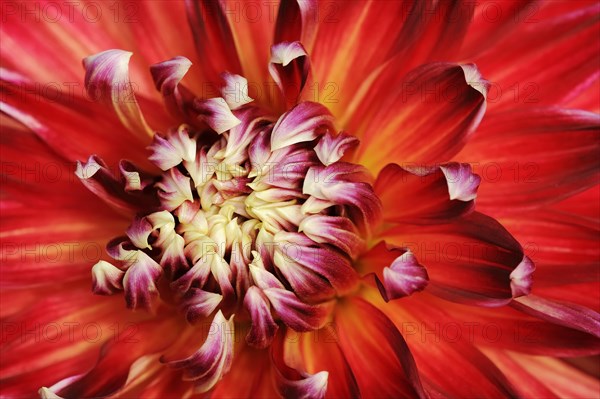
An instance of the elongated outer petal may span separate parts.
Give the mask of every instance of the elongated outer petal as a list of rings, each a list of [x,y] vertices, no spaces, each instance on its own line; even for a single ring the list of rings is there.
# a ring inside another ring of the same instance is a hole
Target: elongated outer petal
[[[576,110],[565,110],[552,107],[544,108],[536,107],[494,113],[487,116],[466,146],[455,158],[458,162],[472,162],[476,172],[481,175],[483,183],[479,189],[478,210],[485,213],[495,212],[496,214],[535,209],[542,205],[559,201],[597,184],[600,172],[600,159],[597,155],[600,150],[600,116],[594,113]]]
[[[194,105],[195,109],[199,114],[199,118],[205,121],[210,127],[212,129],[219,134],[221,134],[230,129],[240,124],[241,122],[232,112],[224,98],[220,97],[203,100],[196,100]]]
[[[114,293],[123,289],[123,283],[122,281],[125,273],[113,265],[105,261],[101,260],[92,267],[92,279],[93,281],[92,290],[94,294],[105,295],[109,295]]]
[[[524,312],[545,320],[581,331],[586,332],[596,337],[600,338],[600,314],[594,310],[575,304],[565,302],[550,300],[534,295],[530,295],[516,298],[511,305],[515,308]]]
[[[333,117],[327,108],[320,104],[312,102],[302,102],[291,109],[280,117],[273,129],[271,136],[271,150],[273,151],[299,142],[310,141],[329,130],[333,130],[332,121]]]
[[[159,264],[142,251],[137,251],[135,258],[131,266],[125,274],[123,281],[125,292],[125,296],[128,308],[135,309],[140,308],[144,308],[152,310],[155,301],[158,296],[158,291],[156,283],[162,274],[162,269]]]
[[[392,62],[386,66],[372,89],[376,93],[384,93],[384,96],[373,100],[352,115],[351,120],[343,126],[361,139],[361,145],[357,152],[357,160],[375,173],[379,171],[390,161],[399,160],[424,164],[437,164],[450,161],[451,157],[458,153],[481,122],[486,109],[486,97],[489,83],[482,78],[476,66],[471,64],[464,65],[445,63],[432,63],[419,66],[402,78],[398,79],[396,66]],[[432,119],[427,115],[437,115]]]
[[[95,100],[99,100],[112,106],[115,112],[121,121],[131,132],[148,138],[152,136],[153,132],[147,124],[136,101],[134,90],[135,86],[129,79],[129,60],[133,53],[115,49],[106,51],[84,58],[83,63],[86,71],[85,86],[89,96]]]
[[[439,166],[431,167],[417,166],[413,164],[401,166],[394,164],[388,164],[379,174],[373,189],[382,202],[384,220],[391,222],[408,222],[418,224],[444,223],[448,220],[468,214],[474,209],[476,194],[481,178],[472,172],[471,166],[467,164],[450,163]]]
[[[285,101],[288,107],[293,106],[298,100],[307,81],[310,69],[310,62],[306,51],[300,42],[284,42],[276,44],[271,47],[271,58],[269,66],[269,72],[281,91]]]
[[[430,280],[427,290],[448,300],[490,306],[499,306],[507,304],[516,296],[522,295],[530,290],[532,281],[530,275],[533,267],[529,259],[525,257],[521,246],[499,222],[476,211],[468,215],[440,224],[419,225],[404,223],[385,232],[386,240],[395,246],[410,248],[427,270]]]
[[[234,328],[233,315],[228,321],[223,315],[220,309],[213,319],[208,336],[201,348],[189,357],[184,359],[170,362],[163,358],[162,361],[167,363],[171,367],[184,370],[184,380],[194,381],[195,388],[196,392],[201,393],[208,391],[228,372],[231,367],[233,359]]]
[[[339,339],[339,344],[352,370],[361,393],[376,397],[415,398],[423,398],[428,397],[422,386],[417,367],[407,344],[399,331],[385,315],[371,304],[359,298],[354,298],[345,306],[337,308],[334,321]]]
[[[246,342],[251,345],[258,348],[265,348],[270,345],[278,329],[278,325],[274,321],[271,314],[269,301],[257,286],[251,286],[247,291],[244,298],[244,305],[250,314],[252,322],[251,328],[246,337]]]

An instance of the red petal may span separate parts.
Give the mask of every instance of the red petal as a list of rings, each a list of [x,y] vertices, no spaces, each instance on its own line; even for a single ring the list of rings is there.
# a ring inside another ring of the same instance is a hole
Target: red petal
[[[597,184],[600,167],[600,159],[597,155],[600,150],[600,116],[582,111],[574,111],[551,108],[536,108],[491,115],[484,120],[477,133],[456,158],[464,162],[470,162],[483,179],[479,189],[478,207],[480,211],[496,215],[506,210],[529,209],[537,207],[541,204],[555,202]]]
[[[417,368],[407,345],[402,336],[389,319],[377,309],[368,303],[360,299],[352,299],[346,307],[338,309],[335,316],[335,321],[339,338],[339,345],[355,377],[362,396],[367,397],[402,397],[410,398],[427,396],[422,388]]]
[[[389,63],[370,88],[369,95],[355,111],[346,125],[348,131],[359,136],[361,143],[356,155],[361,164],[368,166],[370,170],[377,172],[387,163],[396,161],[426,163],[438,163],[447,161],[462,148],[466,140],[477,127],[483,116],[486,107],[485,98],[489,84],[482,78],[474,64],[463,65],[444,63],[425,64],[413,70],[401,79],[398,78],[396,64]]]
[[[464,164],[451,163],[443,166],[431,168],[411,166],[402,167],[391,163],[381,171],[374,186],[374,190],[382,202],[384,219],[391,222],[405,222],[421,224],[439,223],[468,213],[473,209],[476,192],[481,177],[472,173],[470,165]]]
[[[414,225],[404,224],[385,233],[387,240],[397,246],[410,248],[420,262],[426,267],[430,280],[429,290],[447,299],[464,302],[492,306],[507,304],[513,296],[519,294],[519,290],[515,291],[511,280],[520,278],[512,272],[521,265],[526,263],[521,246],[496,220],[479,213],[475,212],[469,215],[446,224],[434,225]],[[525,284],[525,280],[516,280],[521,283]]]

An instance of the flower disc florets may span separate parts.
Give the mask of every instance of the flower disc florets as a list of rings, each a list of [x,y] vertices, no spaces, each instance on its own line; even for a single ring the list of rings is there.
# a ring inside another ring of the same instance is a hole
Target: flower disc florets
[[[268,347],[276,332],[279,320],[298,332],[317,329],[327,321],[334,299],[355,289],[359,278],[351,264],[364,249],[369,227],[380,215],[380,202],[373,192],[368,174],[362,167],[341,160],[345,151],[359,143],[353,136],[335,132],[330,112],[322,104],[301,102],[277,119],[270,116],[256,106],[246,105],[232,110],[224,99],[210,99],[196,104],[206,117],[208,128],[195,130],[184,124],[162,136],[155,135],[149,159],[163,172],[160,176],[149,176],[125,162],[121,163],[120,177],[113,176],[96,156],[77,171],[86,184],[104,189],[110,184],[123,186],[124,202],[137,205],[137,215],[124,236],[109,242],[108,252],[117,265],[101,261],[93,267],[95,293],[108,294],[124,288],[128,307],[155,309],[173,304],[180,308],[190,322],[206,318],[217,312],[219,317],[235,314],[238,321],[250,320],[251,327],[246,339],[250,345]],[[95,172],[83,177],[83,169]]]

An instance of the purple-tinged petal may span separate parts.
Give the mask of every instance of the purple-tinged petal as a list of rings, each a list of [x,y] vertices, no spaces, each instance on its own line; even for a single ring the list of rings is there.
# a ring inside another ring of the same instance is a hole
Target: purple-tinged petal
[[[171,367],[178,369],[183,369],[183,379],[187,381],[194,381],[194,387],[196,392],[203,393],[211,389],[231,367],[233,356],[234,329],[233,316],[227,321],[220,310],[219,310],[212,321],[208,336],[201,348],[189,357],[181,360],[168,362],[164,358],[160,359]]]
[[[225,72],[222,77],[225,83],[221,90],[222,96],[231,110],[235,110],[255,100],[248,96],[248,80],[242,76]]]
[[[192,64],[190,60],[182,56],[178,56],[168,60],[152,65],[150,69],[156,88],[163,95],[163,99],[167,107],[173,116],[189,116],[189,108],[193,101],[193,94],[185,87],[179,84],[188,71]]]
[[[308,375],[301,379],[297,380],[290,380],[284,377],[279,373],[275,376],[277,388],[282,397],[309,399],[324,399],[327,389],[329,373],[326,371],[322,371],[312,375]]]
[[[165,139],[157,134],[154,137],[152,145],[148,147],[153,153],[147,158],[164,171],[179,165],[182,161],[194,161],[196,157],[196,141],[190,138],[187,127],[183,125]]]
[[[155,261],[142,251],[137,251],[135,259],[125,274],[123,281],[125,292],[127,307],[131,309],[145,308],[151,310],[153,307],[153,303],[159,294],[156,283],[162,274],[162,268]]]
[[[300,42],[285,42],[276,44],[271,47],[271,57],[269,65],[269,71],[273,79],[280,89],[288,107],[292,106],[296,104],[305,85],[310,71],[310,62],[306,51]]]
[[[219,97],[203,100],[196,100],[194,105],[196,110],[199,114],[199,118],[205,121],[210,127],[213,130],[219,134],[231,129],[240,124],[241,122],[232,112],[224,98]]]
[[[84,165],[78,161],[77,164],[75,174],[88,189],[108,204],[122,212],[128,212],[139,209],[141,207],[152,207],[156,205],[153,196],[138,192],[126,192],[126,183],[121,179],[117,177],[99,157],[92,155]]]
[[[417,224],[428,224],[445,223],[449,220],[466,215],[474,210],[476,192],[481,178],[471,172],[471,168],[468,164],[450,163],[441,166],[421,167],[407,165],[402,167],[395,164],[388,164],[379,174],[374,186],[374,191],[381,200],[383,207],[383,220],[390,222],[405,222]]]
[[[524,256],[520,264],[512,271],[510,275],[511,285],[512,294],[513,298],[524,296],[530,294],[533,282],[533,274],[536,268],[534,263],[526,256]]]
[[[123,289],[123,285],[122,281],[125,273],[113,265],[105,261],[101,260],[92,267],[92,291],[97,295],[110,295]]]
[[[477,195],[477,189],[481,181],[480,177],[472,172],[472,167],[468,164],[450,163],[439,167],[446,178],[448,185],[450,200],[459,200],[467,202],[475,199]]]
[[[169,211],[173,211],[185,201],[193,202],[194,198],[191,189],[191,182],[190,178],[183,175],[180,171],[175,168],[172,168],[169,173],[163,175],[163,180],[156,184],[156,187],[160,189],[159,194],[162,206]]]
[[[155,177],[149,174],[138,169],[135,165],[130,162],[122,159],[119,163],[119,170],[125,184],[124,190],[127,192],[137,191],[141,191],[155,183]]]
[[[322,399],[326,394],[329,373],[326,371],[319,372],[314,375],[299,369],[290,366],[286,361],[286,338],[281,333],[271,347],[271,355],[275,370],[274,381],[278,391],[281,396],[287,398],[299,398],[308,399],[317,398]]]
[[[368,235],[372,226],[376,225],[381,217],[381,202],[375,194],[371,185],[365,182],[359,181],[362,177],[361,168],[339,162],[326,167],[311,167],[308,171],[303,185],[302,192],[309,195],[341,205],[350,206],[349,212],[351,219],[357,223],[359,228]]]
[[[316,304],[309,304],[302,302],[294,293],[284,289],[274,288],[268,288],[263,291],[271,303],[275,311],[286,325],[297,331],[310,331],[320,328],[326,323],[334,305],[333,301]]]
[[[353,223],[347,218],[338,216],[316,215],[311,215],[303,219],[298,227],[298,231],[303,233],[312,240],[318,243],[324,243],[333,245],[339,248],[339,249],[353,258],[358,255],[364,246],[364,242],[358,233]]]
[[[249,267],[253,282],[257,286],[262,289],[275,288],[284,289],[283,284],[271,273],[265,269],[262,260],[258,257],[258,252],[253,251],[254,256],[255,258]]]
[[[251,286],[247,291],[244,300],[244,306],[250,314],[252,321],[251,328],[246,337],[246,341],[248,344],[261,349],[268,347],[271,343],[278,329],[278,325],[274,321],[270,309],[270,304],[267,298],[261,291],[261,289],[255,286]]]
[[[206,291],[196,288],[191,288],[183,297],[182,305],[188,322],[193,323],[199,320],[208,317],[216,309],[223,299],[223,296],[219,294]]]
[[[301,102],[280,117],[273,129],[271,136],[271,152],[293,144],[313,140],[324,133],[329,130],[333,130],[333,126],[332,122],[333,118],[329,110],[324,106],[318,103],[310,102]]]
[[[134,86],[129,79],[129,60],[133,53],[116,49],[104,51],[88,57],[83,60],[83,64],[86,71],[85,80],[85,85],[88,95],[94,100],[99,100],[112,106],[115,112],[125,127],[133,133],[139,135],[146,139],[152,136],[153,132],[147,124],[142,114],[134,95]]]
[[[184,253],[184,249],[185,243],[184,238],[177,234],[173,234],[169,242],[163,244],[163,252],[160,259],[160,263],[163,268],[171,271],[172,274],[176,274],[180,270],[185,270],[189,268]]]
[[[596,337],[600,338],[600,314],[593,310],[582,306],[566,302],[545,299],[534,295],[529,295],[514,299],[510,305],[518,310],[550,322],[588,333]]]
[[[318,142],[314,149],[321,163],[327,166],[340,160],[348,149],[355,147],[359,144],[359,140],[355,137],[343,132],[337,135],[333,135],[331,132],[327,132]]]
[[[170,284],[172,290],[184,292],[189,290],[193,283],[197,283],[201,287],[203,287],[207,280],[211,270],[210,265],[208,261],[206,256],[201,256],[196,262],[188,271],[176,280]]]
[[[153,230],[152,224],[145,218],[136,217],[132,223],[127,230],[126,234],[135,246],[140,249],[150,249],[152,248],[148,242],[148,239]]]
[[[426,269],[417,261],[415,257],[410,251],[406,252],[394,260],[391,266],[383,269],[383,287],[379,287],[382,295],[386,302],[390,300],[412,295],[412,294],[423,290],[427,286],[429,278]]]

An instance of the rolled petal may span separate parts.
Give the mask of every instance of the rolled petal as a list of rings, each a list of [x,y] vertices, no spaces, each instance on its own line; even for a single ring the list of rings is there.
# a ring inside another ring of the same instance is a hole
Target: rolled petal
[[[110,263],[101,260],[92,267],[92,291],[98,295],[110,295],[123,289],[123,278],[125,273]]]
[[[412,295],[413,293],[424,290],[428,283],[429,278],[426,269],[418,263],[415,257],[409,250],[394,260],[390,267],[383,268],[383,286],[385,289],[382,293],[386,301]]]
[[[133,164],[125,160],[121,160],[119,163],[119,170],[123,179],[125,182],[125,191],[128,192],[137,191],[141,191],[154,184],[156,178],[150,174],[140,170]]]
[[[253,101],[254,100],[248,96],[248,80],[242,76],[225,72],[222,76],[225,84],[221,90],[222,96],[231,110],[235,110]]]
[[[270,346],[271,343],[278,329],[278,325],[274,321],[270,309],[270,304],[266,296],[256,286],[252,286],[247,291],[244,298],[244,305],[246,309],[250,314],[252,321],[251,329],[246,336],[246,341],[248,344],[261,349]]]
[[[347,150],[357,146],[359,144],[359,140],[355,137],[342,132],[335,137],[331,132],[327,131],[321,138],[315,147],[315,151],[320,161],[326,166],[339,161]]]
[[[448,220],[467,214],[473,210],[476,191],[480,181],[480,177],[472,172],[468,164],[449,163],[438,167],[418,167],[410,164],[403,167],[393,164],[387,165],[379,174],[373,189],[382,202],[384,220],[392,222],[407,222],[419,224],[443,223]]]
[[[223,296],[219,294],[210,292],[195,288],[192,288],[184,295],[182,305],[187,319],[191,324],[201,319],[208,317],[217,307],[221,303]]]
[[[142,114],[135,97],[134,86],[129,79],[129,61],[133,53],[115,49],[102,52],[84,59],[83,63],[86,71],[85,86],[89,96],[95,100],[99,100],[112,106],[115,112],[125,127],[133,133],[152,138],[153,132],[147,124]]]
[[[148,239],[153,230],[152,224],[146,218],[142,218],[136,217],[127,230],[127,235],[131,241],[137,248],[142,249],[151,249]]]
[[[175,116],[188,116],[189,109],[193,100],[193,95],[188,89],[179,84],[192,65],[191,61],[185,57],[178,56],[169,60],[151,66],[150,70],[156,89],[160,91],[163,96],[163,99],[170,112]]]
[[[195,160],[196,156],[196,141],[190,138],[189,133],[187,128],[182,126],[173,133],[166,139],[157,134],[154,137],[152,145],[148,148],[153,152],[148,158],[161,169],[165,171],[185,161],[191,162]]]
[[[331,114],[327,108],[320,104],[312,102],[302,102],[291,109],[279,118],[273,129],[271,136],[271,152],[293,144],[312,140],[323,134],[328,130],[333,130],[332,122],[333,118]]]
[[[364,242],[358,233],[352,222],[346,218],[321,215],[310,215],[302,220],[298,227],[298,231],[303,233],[317,243],[327,243],[335,246],[352,257],[357,256],[364,246]]]
[[[533,273],[535,270],[535,266],[533,262],[525,255],[520,264],[512,271],[510,275],[511,283],[511,289],[513,297],[514,298],[530,294],[533,281]]]
[[[213,388],[223,375],[227,373],[231,367],[233,358],[234,326],[233,315],[228,321],[219,310],[213,320],[206,340],[199,350],[186,359],[174,361],[167,361],[163,359],[169,366],[178,369],[183,369],[184,376],[184,380],[194,381],[195,389],[198,393],[203,393]]]
[[[240,124],[241,122],[231,111],[225,99],[218,97],[220,98],[214,98],[203,100],[196,100],[195,105],[195,110],[199,113],[199,117],[207,123],[210,127],[212,129],[219,134],[221,134]]]
[[[304,303],[292,292],[286,290],[277,288],[269,288],[263,290],[277,314],[286,325],[297,331],[308,331],[320,328],[325,324],[334,306],[334,302],[327,302],[313,305]]]
[[[279,6],[275,29],[274,42],[276,43],[300,41],[306,45],[306,48],[311,49],[318,27],[318,23],[319,3],[315,0],[300,1],[294,0],[283,0]]]
[[[269,71],[273,79],[280,89],[287,105],[290,107],[297,103],[308,78],[310,67],[310,62],[307,54],[301,43],[297,42],[285,42],[276,44],[271,47],[271,58],[269,66]]]
[[[130,212],[141,207],[151,207],[155,205],[154,197],[141,192],[130,192],[126,191],[126,184],[123,179],[118,178],[108,167],[104,161],[93,154],[84,165],[78,161],[77,164],[75,174],[88,189],[97,196],[111,206],[123,212]]]
[[[191,189],[191,181],[189,177],[185,176],[176,168],[171,168],[169,174],[163,174],[163,180],[155,185],[162,191],[159,191],[159,196],[161,200],[161,204],[168,210],[171,211],[180,206],[183,202],[188,201],[193,202],[194,198]]]
[[[153,310],[154,303],[158,296],[158,291],[156,284],[162,273],[162,269],[159,264],[142,251],[137,251],[135,259],[130,267],[125,274],[123,281],[123,285],[125,290],[125,296],[128,308],[134,309],[143,308]]]
[[[40,396],[41,399],[64,399],[54,393],[49,389],[45,387],[41,387],[38,392]]]

